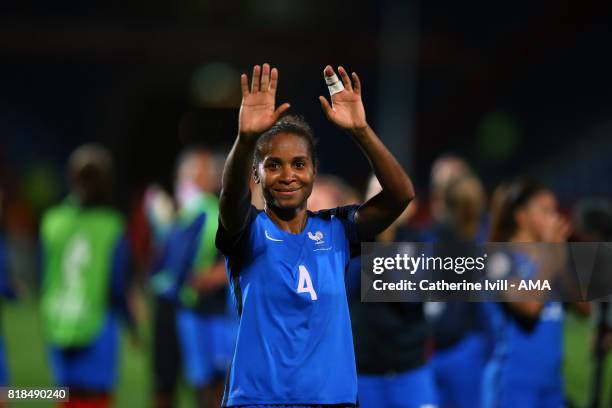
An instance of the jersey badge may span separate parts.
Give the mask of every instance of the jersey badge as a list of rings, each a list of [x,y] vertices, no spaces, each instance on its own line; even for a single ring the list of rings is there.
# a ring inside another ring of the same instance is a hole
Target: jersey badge
[[[308,237],[312,240],[315,241],[315,244],[318,245],[324,244],[325,242],[323,239],[323,234],[321,231],[317,231],[314,235],[313,233],[309,231],[308,233]]]

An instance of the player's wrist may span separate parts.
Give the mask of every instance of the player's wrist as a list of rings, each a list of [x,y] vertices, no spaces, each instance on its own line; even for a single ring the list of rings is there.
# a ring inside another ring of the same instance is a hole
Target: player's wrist
[[[358,138],[367,137],[370,132],[370,128],[367,122],[363,123],[353,127],[348,130],[350,134],[354,137]]]
[[[237,137],[238,139],[238,143],[245,146],[249,146],[249,147],[254,145],[261,134],[261,133],[249,131],[239,130]]]

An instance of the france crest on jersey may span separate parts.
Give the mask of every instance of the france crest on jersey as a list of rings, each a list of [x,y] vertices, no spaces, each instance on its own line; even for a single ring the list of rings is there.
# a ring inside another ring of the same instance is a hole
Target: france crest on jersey
[[[281,229],[263,212],[251,207],[246,228],[235,237],[229,237],[220,222],[217,237],[217,246],[225,256],[230,281],[240,317],[240,323],[235,352],[228,378],[223,402],[224,406],[267,404],[356,404],[357,381],[350,318],[345,290],[345,274],[350,258],[350,247],[359,243],[353,216],[359,206],[348,206],[334,209],[308,213],[307,223],[302,233],[292,234]]]

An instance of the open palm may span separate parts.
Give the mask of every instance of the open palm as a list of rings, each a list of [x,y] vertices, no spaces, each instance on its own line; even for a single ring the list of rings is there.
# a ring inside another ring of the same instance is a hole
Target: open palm
[[[246,74],[241,74],[242,101],[239,116],[239,130],[240,134],[254,137],[258,136],[270,128],[278,119],[283,112],[289,108],[288,102],[275,109],[275,100],[278,78],[278,70],[275,68],[270,69],[269,64],[263,64],[263,68],[258,65],[254,66],[251,87],[249,91],[248,78]]]
[[[343,67],[339,67],[338,70],[345,89],[331,96],[331,106],[324,96],[319,97],[320,102],[326,116],[330,121],[339,127],[347,131],[361,129],[367,126],[365,111],[361,97],[361,83],[356,73],[352,73],[353,84]],[[324,76],[330,76],[334,74],[332,67],[328,65],[324,71]]]

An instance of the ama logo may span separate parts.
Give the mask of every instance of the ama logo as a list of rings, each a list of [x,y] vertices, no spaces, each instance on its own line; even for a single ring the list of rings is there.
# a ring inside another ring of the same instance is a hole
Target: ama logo
[[[540,291],[544,290],[551,291],[551,287],[549,281],[545,279],[543,280],[528,280],[522,279],[519,284],[519,290],[536,290]]]

